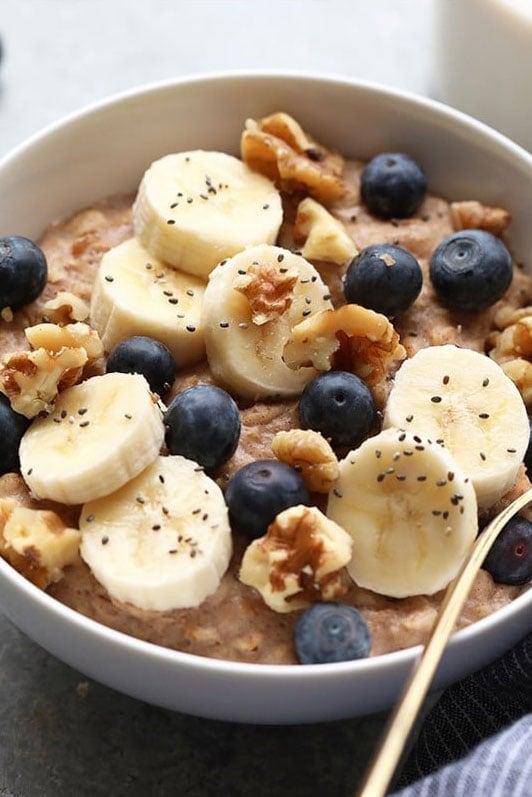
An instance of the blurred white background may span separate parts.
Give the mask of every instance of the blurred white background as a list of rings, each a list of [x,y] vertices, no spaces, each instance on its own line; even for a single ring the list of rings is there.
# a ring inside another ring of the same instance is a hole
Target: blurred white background
[[[189,74],[216,70],[253,68],[319,71],[359,77],[424,94],[431,93],[433,0],[0,0],[0,34],[5,49],[0,71],[0,156],[45,125],[93,101],[143,83]]]

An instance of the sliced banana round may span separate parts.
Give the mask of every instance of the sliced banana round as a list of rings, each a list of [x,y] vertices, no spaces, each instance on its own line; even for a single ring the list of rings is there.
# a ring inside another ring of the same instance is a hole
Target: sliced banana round
[[[385,408],[384,426],[403,427],[442,442],[451,453],[462,471],[471,477],[480,507],[486,508],[494,504],[514,483],[529,441],[529,425],[526,408],[518,389],[494,361],[480,353],[450,345],[423,348],[402,365],[397,374]]]
[[[105,350],[109,351],[120,342],[133,335],[146,335],[162,342],[169,348],[179,365],[189,365],[201,360],[205,353],[204,338],[200,320],[205,281],[186,273],[169,267],[150,255],[136,239],[132,238],[109,250],[102,258],[94,284],[90,312],[91,324],[99,333]]]
[[[470,480],[460,472],[450,453],[440,445],[416,434],[390,428],[367,440],[340,462],[340,476],[329,495],[326,514],[353,537],[353,554],[347,570],[358,585],[384,595],[399,598],[421,594],[432,594],[446,587],[457,574],[475,539],[477,532],[477,505],[475,492]]]
[[[113,494],[83,505],[80,520],[82,539],[80,553],[96,578],[115,600],[132,604],[138,608],[161,611],[196,606],[216,590],[228,566],[232,550],[231,534],[227,510],[221,490],[213,480],[206,476],[198,464],[178,455],[158,458],[138,476]]]
[[[274,243],[282,221],[282,207],[280,195],[272,181],[253,171],[238,158],[219,152],[197,150],[168,155],[152,163],[143,176],[133,209],[135,235],[152,254],[173,266],[205,278],[219,261],[235,254],[246,246],[261,243]]]
[[[162,413],[144,377],[134,374],[111,373],[93,377],[60,393],[51,414],[35,420],[23,436],[19,451],[22,476],[35,496],[69,505],[79,504],[111,493],[137,475],[158,456],[164,439],[164,427]]]
[[[292,396],[300,394],[306,385],[318,372],[312,367],[289,368],[283,358],[283,352],[293,327],[299,322],[319,311],[332,308],[328,289],[315,268],[301,256],[281,247],[265,245],[258,245],[244,250],[226,261],[222,261],[211,274],[204,295],[202,318],[208,359],[212,371],[218,379],[239,395],[253,399],[272,396]]]

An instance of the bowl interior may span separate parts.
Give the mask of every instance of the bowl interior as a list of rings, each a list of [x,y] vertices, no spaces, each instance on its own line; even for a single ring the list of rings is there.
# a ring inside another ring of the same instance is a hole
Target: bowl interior
[[[435,103],[374,85],[325,76],[256,73],[206,76],[147,87],[98,104],[47,129],[0,162],[0,235],[19,234],[37,238],[49,224],[108,194],[135,191],[143,171],[153,159],[173,151],[203,148],[237,153],[244,119],[285,109],[319,140],[349,157],[367,158],[383,150],[407,151],[420,160],[427,172],[431,191],[452,199],[474,199],[506,207],[512,214],[511,241],[516,257],[532,270],[532,190],[532,157],[500,135],[465,116]],[[379,710],[392,704],[418,651],[414,649],[361,662],[303,668],[237,664],[200,659],[131,639],[78,615],[36,589],[0,560],[3,611],[26,633],[64,661],[111,686],[155,704],[208,717],[251,722],[306,722],[332,719]],[[532,624],[532,594],[531,590],[507,608],[457,634],[448,649],[435,684],[448,683],[482,665],[518,640]]]

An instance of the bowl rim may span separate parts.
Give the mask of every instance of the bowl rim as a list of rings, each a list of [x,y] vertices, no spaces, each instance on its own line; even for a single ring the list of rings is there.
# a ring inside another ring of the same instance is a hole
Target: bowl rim
[[[399,99],[413,106],[428,109],[439,116],[471,128],[476,132],[509,149],[517,156],[526,160],[532,168],[532,153],[507,136],[472,116],[438,99],[377,81],[356,78],[343,73],[321,71],[280,69],[241,69],[202,72],[150,81],[118,91],[87,103],[62,115],[57,119],[48,123],[25,138],[0,157],[0,171],[12,160],[57,131],[75,124],[81,119],[91,116],[114,106],[155,93],[167,91],[182,86],[192,86],[209,82],[220,83],[228,80],[239,81],[257,80],[262,81],[291,79],[312,83],[316,82],[355,88],[361,91]]]
[[[55,620],[74,626],[90,635],[114,646],[124,647],[155,658],[162,664],[182,664],[206,672],[226,673],[271,679],[282,678],[297,679],[329,674],[333,678],[334,674],[363,672],[369,668],[374,671],[406,664],[417,657],[423,650],[423,644],[362,659],[312,665],[308,667],[291,664],[269,664],[218,659],[169,648],[128,634],[101,623],[64,604],[26,579],[0,556],[0,579],[5,578],[18,590],[22,589],[25,597],[29,602],[36,602],[46,611],[52,611]],[[509,604],[454,632],[447,645],[447,649],[456,646],[463,639],[472,642],[488,626],[499,621],[498,615],[503,611],[505,621],[509,621],[522,610],[522,605],[532,601],[532,583],[523,593],[512,600]]]
[[[26,138],[0,158],[0,173],[12,162],[23,156],[37,144],[61,130],[66,130],[87,118],[113,107],[157,93],[188,86],[235,81],[280,81],[288,79],[302,81],[309,85],[314,83],[335,85],[398,100],[412,107],[428,110],[436,120],[444,120],[491,141],[500,148],[530,167],[532,176],[532,154],[503,134],[463,112],[435,99],[381,83],[336,73],[304,70],[266,69],[233,69],[220,71],[201,72],[149,82],[117,92],[87,104],[46,125]],[[172,649],[140,639],[109,627],[65,605],[27,580],[0,556],[0,579],[5,579],[30,602],[37,602],[42,609],[53,614],[54,619],[112,646],[138,652],[165,664],[192,667],[200,672],[223,674],[242,674],[248,678],[313,680],[317,678],[334,678],[342,673],[354,674],[368,670],[384,673],[391,668],[413,662],[423,649],[422,645],[415,646],[358,660],[314,665],[307,667],[290,664],[268,664],[216,659]],[[452,649],[463,640],[474,641],[490,624],[497,624],[500,613],[506,622],[521,612],[524,605],[532,602],[532,589],[525,588],[524,592],[507,605],[453,633],[447,647]]]

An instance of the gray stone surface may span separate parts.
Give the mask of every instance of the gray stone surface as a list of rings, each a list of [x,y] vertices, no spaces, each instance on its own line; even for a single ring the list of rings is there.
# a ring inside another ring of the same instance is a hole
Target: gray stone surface
[[[0,71],[0,156],[34,132],[68,112],[107,95],[151,80],[218,69],[259,68],[289,68],[348,74],[423,93],[430,92],[430,48],[431,0],[271,0],[267,2],[244,0],[0,0],[0,30],[5,52]],[[328,724],[293,727],[264,727],[207,721],[162,710],[121,695],[83,677],[36,646],[0,616],[0,794],[4,797],[80,797],[96,795],[182,795],[202,797],[219,794],[288,797],[345,797],[352,794],[383,725],[383,714]]]

